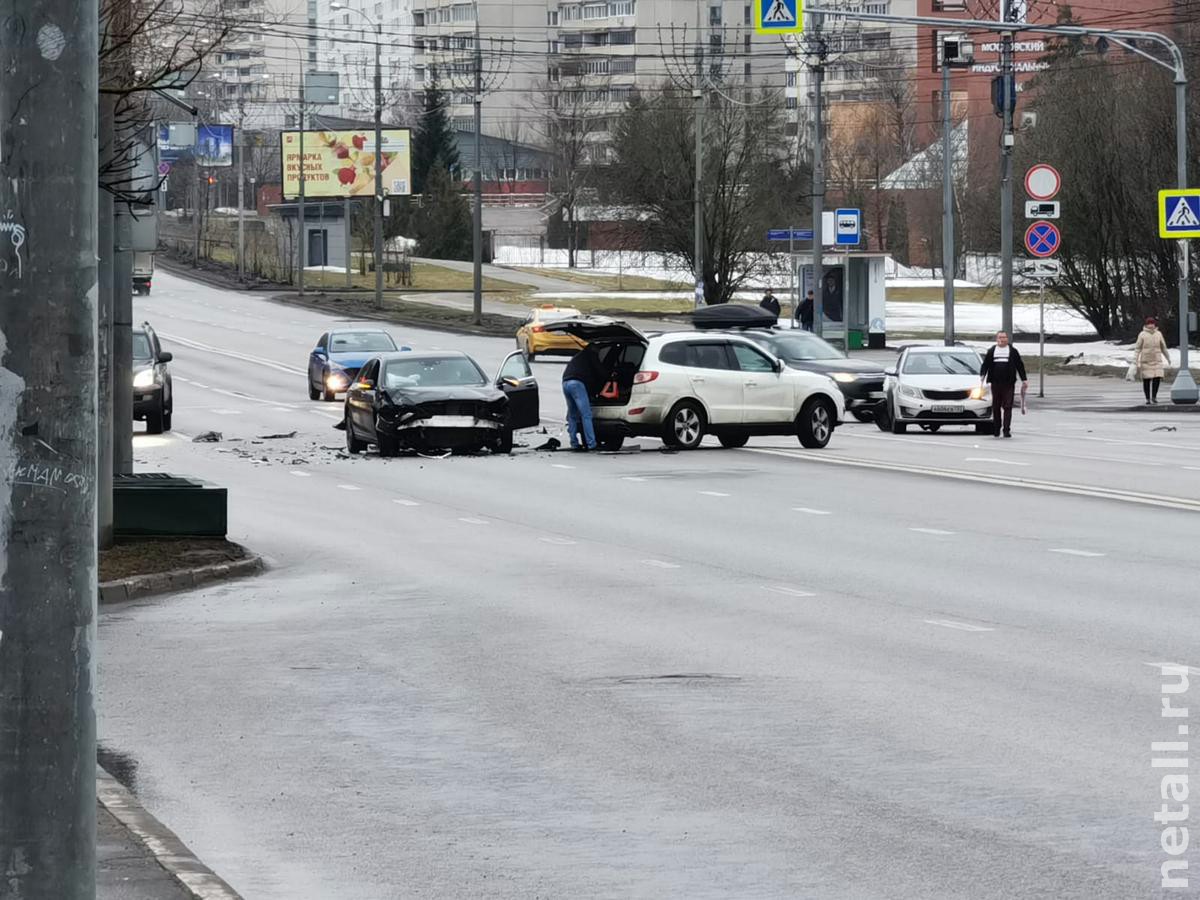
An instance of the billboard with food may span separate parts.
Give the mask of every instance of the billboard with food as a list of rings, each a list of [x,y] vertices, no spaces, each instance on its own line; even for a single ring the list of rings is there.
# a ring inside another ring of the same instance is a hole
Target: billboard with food
[[[305,131],[303,143],[305,191],[306,197],[373,197],[376,159],[381,156],[383,191],[385,196],[407,195],[411,193],[410,172],[410,133],[408,129],[390,129],[382,131],[382,151],[377,155],[373,128],[352,131]],[[298,131],[284,131],[281,136],[282,183],[284,197],[290,199],[299,196],[300,176],[300,135]]]

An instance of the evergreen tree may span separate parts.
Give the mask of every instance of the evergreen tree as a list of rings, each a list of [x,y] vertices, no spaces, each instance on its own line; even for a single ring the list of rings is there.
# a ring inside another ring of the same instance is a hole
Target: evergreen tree
[[[439,87],[435,75],[434,80],[423,92],[423,111],[420,123],[414,133],[412,145],[412,190],[414,194],[424,194],[430,171],[437,165],[455,173],[460,168],[460,161],[455,134],[448,112],[449,105],[446,95]]]
[[[415,237],[419,241],[419,255],[431,258],[465,260],[472,258],[473,252],[472,215],[470,206],[461,195],[446,168],[439,164],[431,168],[428,173],[422,204],[415,217]]]

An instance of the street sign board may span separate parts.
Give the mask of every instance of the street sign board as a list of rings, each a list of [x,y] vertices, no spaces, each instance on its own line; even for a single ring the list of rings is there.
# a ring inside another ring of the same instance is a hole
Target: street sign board
[[[1021,273],[1026,277],[1038,279],[1047,279],[1057,277],[1061,274],[1061,263],[1054,259],[1032,259],[1023,261]]]
[[[810,242],[813,238],[813,231],[810,229],[772,229],[767,231],[767,241],[801,241]]]
[[[782,34],[803,32],[803,0],[754,0],[754,21],[756,33],[765,34]]]
[[[1060,216],[1060,203],[1057,201],[1037,201],[1026,201],[1025,208],[1026,218],[1033,219],[1058,219]]]
[[[1040,259],[1052,256],[1058,251],[1061,243],[1061,236],[1057,226],[1047,221],[1037,221],[1030,225],[1025,234],[1025,245],[1027,250],[1031,255]]]
[[[1061,175],[1055,168],[1047,164],[1040,163],[1031,167],[1027,172],[1025,178],[1025,189],[1029,197],[1035,200],[1052,200],[1060,190],[1062,183]]]
[[[857,209],[841,208],[835,211],[836,233],[835,245],[840,246],[855,246],[861,242],[861,210]]]
[[[1200,237],[1200,189],[1171,189],[1159,191],[1159,232],[1161,237],[1166,238],[1183,239]]]
[[[157,170],[159,175],[166,176],[171,172],[171,163],[164,161],[158,164]]]

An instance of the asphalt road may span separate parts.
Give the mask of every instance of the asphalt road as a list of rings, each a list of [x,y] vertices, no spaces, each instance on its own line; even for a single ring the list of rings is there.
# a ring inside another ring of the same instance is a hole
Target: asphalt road
[[[802,451],[794,440],[760,439],[744,450],[664,454],[649,440],[641,453],[586,456],[525,450],[510,457],[342,458],[337,406],[306,401],[302,366],[327,317],[162,276],[138,308],[176,355],[176,435],[135,439],[139,468],[193,474],[230,487],[231,535],[268,556],[272,571],[257,579],[107,610],[101,615],[100,740],[131,759],[142,802],[248,899],[441,897],[1132,898],[1180,895],[1159,889],[1159,777],[1149,744],[1179,739],[1160,716],[1160,661],[1199,666],[1196,539],[1200,531],[1200,426],[1195,418],[1030,412],[1011,441],[948,434],[893,437],[856,423],[839,430],[827,451]],[[415,347],[462,347],[493,369],[512,345],[500,340],[407,331],[396,335]],[[547,421],[561,418],[560,362],[537,362]],[[185,439],[214,429],[222,442],[196,445]]]

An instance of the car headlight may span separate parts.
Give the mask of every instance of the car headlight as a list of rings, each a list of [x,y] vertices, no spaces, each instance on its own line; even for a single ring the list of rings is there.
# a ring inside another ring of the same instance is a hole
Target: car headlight
[[[837,382],[842,383],[850,383],[858,380],[859,376],[851,373],[841,372],[833,373],[831,377]]]
[[[914,387],[906,385],[900,385],[899,390],[900,395],[919,399],[921,396],[920,391]]]
[[[982,400],[987,398],[988,394],[988,387],[980,385],[971,389],[968,397],[973,400]]]
[[[345,372],[341,371],[331,371],[326,378],[326,387],[330,389],[340,390],[346,388],[349,384],[349,379]]]
[[[157,381],[155,369],[149,368],[136,373],[133,379],[133,387],[138,388],[147,388],[153,386]]]

